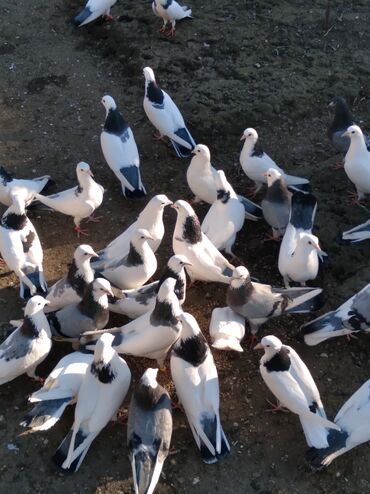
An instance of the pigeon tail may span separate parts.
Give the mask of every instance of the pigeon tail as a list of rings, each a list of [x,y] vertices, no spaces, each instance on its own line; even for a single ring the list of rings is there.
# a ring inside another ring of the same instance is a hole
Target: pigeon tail
[[[142,197],[146,195],[146,191],[143,185],[141,180],[140,171],[138,167],[134,165],[129,166],[120,168],[120,173],[124,176],[125,181],[130,185],[126,186],[122,183],[122,188],[123,194],[127,197]]]
[[[65,398],[55,399],[38,402],[26,416],[20,424],[21,426],[30,428],[34,430],[48,430],[59,420],[68,404],[71,402],[72,397],[67,397]]]
[[[27,210],[41,210],[50,211],[54,211],[54,209],[50,207],[38,200],[34,200],[28,205],[27,206]]]
[[[162,467],[162,464],[156,465],[157,455],[158,451],[150,451],[155,448],[148,449],[145,445],[141,445],[139,450],[132,454],[131,464],[135,487],[135,492],[142,493],[153,492],[154,489],[150,489],[152,483],[155,481],[154,487],[157,482],[159,478],[155,479],[157,469]]]
[[[71,429],[52,457],[52,460],[57,467],[61,469],[65,473],[75,473],[79,468],[87,452],[92,441],[86,441],[88,434],[84,434],[81,430],[78,430],[75,437],[74,448],[74,452],[85,442],[85,446],[77,456],[73,460],[68,467],[64,466],[63,465],[67,458],[73,433]]]
[[[338,431],[330,430],[327,437],[327,441],[329,446],[325,448],[317,448],[311,447],[306,453],[305,458],[311,468],[315,471],[319,471],[329,466],[334,459],[342,454],[347,450],[346,446],[346,442],[348,437],[348,433],[342,430]]]
[[[294,193],[292,197],[291,208],[290,224],[297,229],[312,230],[314,218],[316,213],[317,201],[314,195],[310,193],[306,193],[299,191]]]
[[[171,139],[170,141],[174,148],[176,153],[179,158],[190,158],[191,156],[191,150],[179,144]]]
[[[370,238],[370,220],[369,220],[364,223],[357,226],[345,232],[343,232],[341,238],[343,242],[347,244],[360,242],[364,240],[366,240]]]
[[[310,420],[306,420],[305,417],[299,416],[300,420],[308,446],[318,448],[323,448],[328,446],[327,435],[328,437],[328,430],[324,427],[318,425],[314,423]]]
[[[216,414],[212,417],[204,417],[201,422],[203,432],[207,439],[210,444],[208,446],[205,440],[202,439],[202,436],[199,436],[200,446],[200,451],[202,459],[206,464],[212,464],[217,462],[224,457],[230,452],[230,447],[223,430],[221,425],[217,419]],[[218,452],[217,449],[217,436],[218,432],[221,435],[221,443]],[[209,446],[212,446],[213,451],[212,452]],[[218,426],[220,430],[218,431]]]
[[[338,316],[336,311],[332,311],[308,323],[307,323],[301,327],[300,331],[305,343],[310,346],[316,345],[330,338],[352,333],[353,331],[344,327],[342,318]]]
[[[186,127],[175,130],[174,134],[184,141],[190,145],[186,146],[178,143],[171,139],[170,139],[173,146],[179,158],[187,158],[191,157],[191,152],[194,148],[196,144],[194,140],[189,132]]]
[[[239,195],[238,194],[238,198],[244,207],[246,216],[247,218],[255,221],[263,218],[263,215],[262,208],[253,202],[243,196]]]
[[[87,7],[85,7],[73,20],[73,24],[77,26],[79,26],[83,23],[92,15],[92,11]]]
[[[37,291],[34,295],[38,294],[41,295],[47,295],[47,285],[44,278],[43,273],[38,270],[31,273],[26,274],[27,278],[33,283]],[[23,282],[21,282],[20,287],[20,297],[23,299],[28,300],[32,295],[29,287]]]
[[[318,289],[311,290],[295,298],[288,304],[287,313],[307,313],[314,312],[320,309],[324,305],[326,301],[326,297],[322,289],[318,288]],[[292,290],[287,293],[287,297],[291,297]]]

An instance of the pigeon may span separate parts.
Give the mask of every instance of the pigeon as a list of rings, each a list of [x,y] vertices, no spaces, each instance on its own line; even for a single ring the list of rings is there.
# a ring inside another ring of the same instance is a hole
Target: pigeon
[[[37,293],[44,295],[47,291],[47,286],[43,272],[43,252],[38,235],[32,223],[26,215],[25,204],[25,199],[18,193],[13,195],[13,204],[6,210],[1,219],[0,228],[0,251],[3,259],[9,268],[18,276],[20,283],[20,297],[26,300]]]
[[[39,380],[35,373],[36,367],[46,358],[52,347],[50,327],[43,311],[44,306],[49,303],[43,297],[36,295],[28,300],[25,309],[25,316],[21,326],[11,333],[0,346],[0,385],[8,382],[25,373],[30,377]]]
[[[34,431],[42,431],[50,429],[58,422],[67,406],[75,403],[76,398],[87,370],[93,359],[93,353],[73,352],[63,357],[52,371],[46,380],[42,388],[31,394],[28,401],[33,404],[33,407],[27,414],[20,425],[26,427]]]
[[[146,195],[146,190],[142,182],[140,172],[140,161],[137,147],[133,133],[131,129],[118,109],[114,100],[111,96],[107,95],[102,98],[102,103],[106,110],[106,118],[103,130],[100,137],[102,152],[107,163],[118,179],[121,182],[123,195],[128,198],[135,197],[141,197]]]
[[[111,286],[108,280],[101,278],[96,278],[93,282],[89,283],[86,287],[81,301],[66,306],[58,311],[47,314],[48,319],[53,336],[60,337],[60,340],[78,337],[83,332],[103,329],[109,321],[108,299],[108,295],[113,296]]]
[[[240,342],[244,338],[245,332],[245,319],[228,307],[224,307],[222,308],[215,308],[212,313],[209,330],[209,333],[213,342],[211,347],[221,350],[230,350],[239,352],[243,352]]]
[[[165,194],[161,194],[153,197],[140,214],[137,220],[121,234],[108,245],[105,249],[98,251],[99,259],[92,261],[92,267],[97,270],[102,270],[115,265],[117,261],[129,253],[130,247],[130,241],[134,232],[140,228],[145,228],[154,239],[148,241],[149,245],[155,254],[161,242],[164,235],[163,213],[165,207],[172,204]]]
[[[101,16],[108,19],[113,19],[110,15],[110,10],[112,6],[114,6],[117,0],[88,0],[83,10],[74,18],[73,22],[76,26],[80,27],[89,23],[95,20]]]
[[[192,10],[186,6],[182,6],[175,0],[153,0],[152,5],[152,9],[155,15],[160,16],[163,20],[163,25],[160,31],[165,32],[168,23],[170,23],[171,27],[168,34],[171,36],[175,36],[175,30],[176,22],[185,18],[192,18]]]
[[[94,280],[94,271],[90,265],[90,260],[99,257],[92,248],[91,246],[82,244],[78,246],[75,251],[72,263],[67,274],[51,287],[46,297],[50,304],[45,309],[45,313],[56,311],[68,305],[81,301],[86,287],[89,284]]]
[[[175,254],[186,256],[191,264],[185,268],[192,282],[197,280],[209,282],[219,282],[228,284],[234,267],[217,249],[213,244],[201,230],[199,220],[193,209],[186,201],[179,200],[172,206],[177,212],[177,219],[173,236],[173,250]]]
[[[165,136],[169,138],[173,146],[178,157],[183,158],[189,157],[191,152],[195,146],[195,142],[187,128],[180,112],[176,105],[168,94],[157,85],[153,70],[149,67],[145,67],[143,71],[145,79],[145,92],[143,104],[145,113],[152,124],[158,131],[158,138],[161,139]]]
[[[218,374],[212,354],[195,318],[190,313],[183,313],[180,317],[182,324],[181,336],[176,342],[173,347],[170,361],[172,378],[175,385],[177,396],[184,409],[192,432],[203,461],[209,465],[217,462],[229,453],[230,447],[221,425],[219,409],[220,403]]]
[[[217,172],[211,163],[211,157],[209,149],[205,144],[197,144],[192,152],[194,155],[187,170],[187,182],[190,189],[195,196],[192,202],[195,203],[202,201],[212,205],[217,199],[218,191],[216,181]],[[237,195],[238,199],[244,205],[246,218],[252,220],[257,220],[262,218],[262,208],[243,196]]]
[[[154,240],[147,230],[140,228],[133,233],[130,243],[130,249],[127,255],[107,268],[97,272],[101,274],[117,287],[123,290],[137,288],[142,286],[155,274],[157,267],[157,260],[147,240]]]
[[[340,427],[340,431],[336,431],[332,429],[328,432],[328,447],[324,448],[310,448],[306,454],[306,459],[311,467],[315,471],[319,471],[328,467],[333,460],[361,444],[370,441],[370,380],[368,380],[346,401],[335,417],[334,422]]]
[[[283,406],[298,415],[309,447],[323,448],[328,446],[327,429],[341,430],[338,426],[327,419],[319,392],[309,370],[299,356],[292,347],[283,344],[277,337],[271,335],[262,338],[261,343],[257,344],[255,349],[261,349],[265,352],[260,361],[260,373],[267,386],[279,401],[280,405],[277,410]]]
[[[152,494],[157,484],[165,461],[169,452],[172,433],[172,420],[171,401],[168,393],[157,381],[158,369],[147,368],[132,396],[128,414],[127,437],[127,443],[136,493]]]
[[[366,240],[370,238],[370,219],[365,222],[349,230],[342,233],[341,238],[342,242],[350,244],[360,242]]]
[[[312,235],[313,224],[317,206],[316,198],[312,194],[299,191],[295,191],[292,196],[290,218],[280,247],[278,263],[279,270],[284,280],[285,286],[289,288],[290,280],[300,283],[303,287],[308,280],[315,279],[318,273],[319,263],[318,258],[322,258],[327,255],[320,247],[316,236]]]
[[[224,251],[235,258],[232,248],[236,240],[236,235],[243,228],[245,217],[245,210],[238,198],[234,190],[227,180],[225,174],[222,170],[218,170],[216,175],[215,182],[217,189],[217,200],[212,204],[203,221],[201,227],[202,231],[214,245],[218,249]]]
[[[137,289],[127,290],[123,291],[123,298],[116,299],[109,306],[110,311],[128,316],[129,318],[134,319],[153,309],[156,301],[156,297],[160,287],[166,279],[170,277],[174,278],[176,282],[174,291],[178,298],[181,305],[185,302],[186,292],[186,276],[184,267],[191,265],[185,256],[177,255],[173,255],[169,260],[161,276],[160,280],[156,281]]]
[[[266,322],[271,318],[288,313],[310,313],[319,310],[324,304],[323,290],[320,288],[277,288],[272,286],[251,281],[249,270],[242,265],[234,269],[229,287],[227,291],[227,304],[232,310],[246,319],[249,323],[252,335],[256,334],[260,326]]]
[[[340,307],[321,316],[316,319],[305,324],[301,328],[301,333],[304,339],[305,343],[311,346],[316,345],[328,339],[346,335],[356,334],[363,332],[367,333],[370,332],[370,284],[368,284],[356,294],[346,301]]]
[[[267,178],[267,191],[265,196],[261,203],[264,218],[266,221],[272,228],[272,238],[275,240],[280,240],[284,234],[289,221],[291,205],[291,193],[288,189],[283,175],[278,170],[271,168],[264,174]]]
[[[263,150],[260,144],[257,132],[252,128],[246,128],[241,137],[241,140],[245,140],[240,156],[240,163],[243,170],[247,177],[254,182],[256,188],[253,194],[257,194],[264,184],[267,183],[267,179],[263,174],[268,172],[269,169],[273,168],[279,171],[283,175],[285,180],[288,185],[294,185],[296,188],[305,189],[309,188],[309,181],[306,179],[286,174]]]
[[[118,353],[153,359],[157,361],[160,368],[163,364],[166,356],[173,344],[179,337],[182,326],[179,317],[182,311],[177,297],[174,292],[176,281],[174,278],[168,278],[162,285],[158,292],[154,309],[138,318],[123,326],[118,328],[112,328],[105,331],[115,335],[113,346]],[[102,332],[96,331],[80,336],[80,343],[88,350],[92,349],[96,340]]]
[[[370,193],[370,151],[367,149],[362,131],[357,125],[352,125],[343,133],[350,138],[350,145],[344,160],[344,169],[350,181],[354,184],[356,189],[358,202],[365,198],[365,195]]]
[[[110,420],[115,419],[118,410],[128,391],[131,380],[131,373],[126,363],[116,352],[112,347],[113,336],[108,333],[101,336],[96,345],[93,360],[87,370],[78,392],[73,427],[58,448],[53,457],[54,463],[66,473],[75,473],[79,469],[90,446],[93,441]]]
[[[80,224],[83,219],[90,217],[92,222],[98,220],[92,216],[95,210],[101,205],[103,198],[104,188],[94,181],[90,166],[84,162],[80,162],[77,166],[76,170],[79,186],[48,196],[43,196],[40,194],[35,194],[36,201],[31,204],[31,208],[54,210],[64,214],[74,217],[75,229],[78,235],[87,233],[80,229]]]
[[[9,207],[12,203],[12,195],[14,195],[14,189],[17,193],[21,193],[22,197],[24,197],[25,203],[28,204],[33,198],[34,194],[40,192],[52,182],[49,175],[42,176],[32,179],[18,179],[13,177],[10,173],[6,171],[4,167],[0,165],[0,202]]]

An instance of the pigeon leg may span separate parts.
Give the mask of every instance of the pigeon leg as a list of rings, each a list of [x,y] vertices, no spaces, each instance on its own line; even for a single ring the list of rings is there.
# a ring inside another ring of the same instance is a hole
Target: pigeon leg
[[[75,232],[76,230],[77,236],[79,239],[80,235],[89,236],[89,234],[87,230],[83,230],[79,227],[81,226],[75,226],[74,229]]]
[[[165,20],[164,19],[162,27],[159,30],[159,32],[164,33],[166,31],[167,27],[167,21]]]
[[[184,414],[185,413],[184,408],[179,404],[181,403],[176,403],[172,401],[171,402],[171,406],[173,410],[177,410]]]
[[[278,402],[275,404],[269,400],[267,398],[266,401],[270,406],[271,404],[271,408],[265,409],[266,412],[276,413],[280,411],[284,413],[289,413],[289,410],[285,407],[279,402]]]
[[[273,241],[278,242],[280,241],[280,237],[275,235],[274,231],[271,235],[271,233],[265,234],[264,238],[262,240],[263,243]]]
[[[263,184],[261,183],[255,183],[253,186],[246,188],[247,196],[252,198],[256,196],[262,187]]]
[[[332,167],[333,170],[339,170],[344,169],[344,165],[343,162],[336,162]]]
[[[256,333],[252,332],[246,336],[246,341],[249,348],[254,348],[258,340],[257,339]]]
[[[153,139],[159,141],[164,141],[165,143],[165,136],[163,135],[158,131],[153,134]]]
[[[123,425],[127,425],[128,419],[128,413],[124,412],[122,412],[119,410],[111,420],[116,421],[121,424]]]
[[[348,333],[346,336],[348,342],[349,342],[354,339],[354,340],[358,340],[358,337],[351,333]]]
[[[103,216],[96,216],[93,214],[89,216],[87,220],[88,223],[91,222],[97,223],[101,221],[102,218],[103,220]]]
[[[175,29],[176,21],[171,21],[171,27],[168,32],[167,35],[170,37],[174,37],[175,35]]]
[[[359,197],[357,192],[350,191],[348,195],[348,205],[353,206],[357,205],[361,205],[361,201],[364,199]]]

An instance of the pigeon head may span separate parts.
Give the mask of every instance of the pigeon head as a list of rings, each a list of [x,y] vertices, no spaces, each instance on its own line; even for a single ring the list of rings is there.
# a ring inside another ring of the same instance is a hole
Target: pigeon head
[[[76,248],[74,255],[74,258],[78,266],[80,264],[87,260],[91,260],[89,259],[94,258],[100,259],[99,258],[98,254],[94,251],[90,245],[88,245],[82,244]]]
[[[24,195],[24,191],[22,191],[17,187],[13,187],[11,194],[12,203],[10,207],[8,209],[9,212],[12,212],[18,215],[24,215],[26,210],[26,204]]]
[[[50,302],[43,297],[38,295],[36,295],[29,299],[27,303],[24,311],[26,316],[31,316],[43,310],[45,306],[50,304]]]
[[[173,298],[177,300],[177,298],[174,292],[176,281],[174,278],[168,277],[162,284],[158,292],[157,297],[158,300],[163,301]]]
[[[143,70],[143,75],[144,73],[145,80],[147,83],[151,82],[155,82],[155,77],[153,69],[149,67],[145,67]]]
[[[114,349],[112,348],[112,344],[114,339],[114,335],[108,332],[102,334],[98,340],[95,346],[94,355],[94,361],[99,364],[100,368],[104,362],[110,361],[114,353]]]
[[[191,338],[196,335],[202,332],[194,316],[189,313],[185,312],[182,312],[179,317],[182,324],[181,339],[185,340],[183,339]]]
[[[105,108],[108,114],[109,110],[113,110],[117,108],[117,106],[114,100],[111,96],[107,95],[105,95],[102,99],[101,101]]]
[[[270,186],[277,180],[282,177],[282,174],[277,170],[273,168],[271,168],[266,172],[262,174],[262,175],[266,177],[268,186]]]
[[[188,216],[196,216],[195,212],[191,205],[187,202],[183,200],[177,200],[171,207],[176,210],[180,218],[181,217],[185,218]]]
[[[319,244],[319,239],[315,235],[304,233],[299,236],[297,244],[297,250],[298,248],[304,252],[308,253],[316,250],[319,253],[323,253],[325,256],[325,254],[321,249],[320,245]]]
[[[112,291],[111,285],[109,281],[103,278],[96,278],[92,283],[92,287],[95,299],[98,300],[105,296],[109,295],[113,297],[114,295]]]
[[[174,203],[170,200],[169,200],[167,196],[163,194],[160,194],[153,197],[148,204],[148,206],[156,208],[163,209],[167,206],[172,204]]]
[[[84,178],[87,176],[93,177],[93,174],[91,170],[89,165],[85,162],[81,162],[77,164],[76,170],[77,176],[79,180]]]
[[[154,238],[150,235],[149,231],[143,228],[140,228],[135,231],[132,237],[132,241],[134,245],[141,245],[145,242],[149,240],[154,240]]]
[[[234,268],[231,279],[231,286],[234,288],[238,288],[243,285],[251,281],[250,278],[250,274],[247,268],[243,266],[239,266],[235,268]]]
[[[194,154],[193,160],[200,164],[204,164],[209,163],[210,165],[211,156],[209,148],[205,145],[201,144],[197,144],[191,152],[193,154]]]
[[[176,273],[180,273],[184,267],[185,266],[191,266],[191,264],[186,257],[187,256],[181,255],[175,255],[170,258],[168,262],[168,266],[172,271]]]
[[[217,170],[217,173],[215,177],[215,181],[216,189],[219,190],[227,190],[230,188],[224,171],[222,170]]]
[[[363,140],[363,134],[361,128],[356,125],[351,125],[351,126],[347,128],[347,129],[343,134],[343,136],[347,136],[350,137],[351,140],[359,140],[359,139]]]
[[[155,368],[148,368],[144,373],[141,378],[141,383],[145,386],[152,387],[150,388],[155,388],[158,386],[157,377],[158,372],[158,368],[154,369]]]
[[[240,140],[245,140],[254,144],[257,142],[258,138],[258,134],[256,130],[252,128],[248,128],[246,129],[245,129],[242,135]]]
[[[254,347],[255,350],[262,349],[264,349],[266,354],[272,354],[276,353],[280,351],[282,347],[282,343],[278,338],[273,335],[270,335],[263,338],[262,338],[261,342]]]

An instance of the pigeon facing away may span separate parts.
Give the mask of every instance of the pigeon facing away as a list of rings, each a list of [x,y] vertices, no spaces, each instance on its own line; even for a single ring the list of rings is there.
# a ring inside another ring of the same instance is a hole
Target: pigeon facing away
[[[157,85],[153,70],[149,67],[145,67],[143,71],[145,79],[145,92],[143,104],[145,113],[152,124],[159,132],[158,138],[162,138],[166,135],[170,140],[178,157],[183,158],[189,157],[191,152],[195,146],[195,142],[187,128],[180,112],[176,105],[168,94]]]
[[[333,460],[361,444],[370,441],[370,380],[368,380],[346,401],[335,417],[334,422],[340,427],[340,431],[332,430],[328,431],[328,447],[319,449],[315,448],[311,448],[306,454],[306,459],[313,470],[318,471],[328,467]]]
[[[34,194],[37,201],[30,206],[36,208],[54,210],[73,217],[77,234],[84,233],[80,227],[80,222],[84,219],[92,216],[95,210],[101,205],[103,198],[104,188],[95,182],[89,165],[84,162],[80,162],[77,166],[76,170],[79,186],[48,196],[44,196],[40,194]]]
[[[195,318],[191,314],[183,313],[180,317],[182,324],[182,329],[180,337],[174,345],[171,354],[171,373],[179,400],[183,406],[192,432],[203,461],[208,464],[216,463],[230,452],[230,447],[223,430],[220,419],[219,409],[220,403],[218,374],[212,354]]]
[[[140,162],[139,155],[133,132],[118,109],[114,100],[111,96],[107,95],[102,98],[102,103],[106,110],[106,118],[103,130],[100,137],[102,151],[106,161],[121,183],[124,197],[141,197],[147,194],[141,179],[140,170]]]
[[[86,287],[89,284],[94,280],[94,271],[90,265],[90,259],[99,258],[90,245],[83,245],[77,247],[75,251],[72,263],[67,274],[51,287],[46,298],[49,302],[49,304],[45,310],[46,313],[58,310],[68,305],[81,301]]]
[[[36,179],[17,179],[7,172],[3,166],[0,166],[0,202],[9,207],[12,203],[12,196],[14,195],[14,191],[21,194],[27,205],[33,198],[34,194],[42,191],[49,183],[51,181],[48,175],[35,178]]]
[[[341,430],[338,426],[328,420],[325,413],[319,392],[309,370],[294,349],[282,343],[279,339],[271,335],[263,338],[255,348],[265,350],[264,354],[260,361],[260,373],[267,386],[283,406],[298,415],[309,447],[323,448],[328,446],[327,429]]]
[[[350,298],[337,309],[329,312],[306,324],[301,327],[301,333],[303,336],[305,343],[311,346],[316,345],[328,339],[346,335],[356,334],[362,332],[366,333],[370,332],[370,283],[361,290]]]
[[[359,126],[352,125],[345,131],[344,135],[350,137],[350,146],[345,156],[344,165],[344,169],[351,182],[355,185],[357,194],[358,202],[365,198],[365,195],[370,193],[370,152],[366,146],[364,136]]]
[[[35,392],[30,396],[28,401],[33,404],[33,408],[29,411],[20,425],[24,427],[28,427],[34,431],[48,430],[58,422],[67,406],[74,403],[87,370],[93,359],[93,353],[72,352],[61,359],[52,371],[46,380],[42,388]]]
[[[273,168],[280,172],[288,185],[293,185],[298,188],[303,189],[307,189],[309,186],[309,182],[307,179],[293,176],[285,173],[263,150],[259,142],[256,130],[252,128],[247,128],[242,135],[241,140],[245,140],[240,156],[240,163],[243,170],[247,177],[254,182],[256,188],[254,193],[257,194],[263,185],[267,183],[267,179],[263,174],[268,172],[269,169]]]
[[[128,391],[131,379],[131,373],[126,363],[116,352],[112,347],[113,336],[107,333],[101,336],[96,345],[93,361],[88,368],[78,393],[73,426],[53,456],[54,463],[66,473],[75,473],[80,467],[91,444],[97,436],[110,420],[114,419],[118,410]]]
[[[158,482],[164,463],[169,451],[172,433],[172,420],[171,401],[167,391],[157,383],[157,369],[148,368],[144,373],[131,399],[128,416],[127,435],[127,443],[130,458],[135,489],[135,493],[141,493],[152,494]]]
[[[38,235],[32,223],[26,215],[24,198],[16,193],[13,197],[13,203],[5,212],[2,217],[0,227],[0,250],[2,257],[9,268],[18,276],[20,283],[20,298],[27,299],[36,293],[45,294],[47,290],[47,285],[43,273],[43,252]]]
[[[243,349],[240,344],[241,340],[244,338],[245,332],[245,319],[228,307],[224,307],[222,308],[215,308],[212,313],[209,330],[209,333],[213,342],[211,347],[221,350],[231,350],[239,352],[243,352]]]
[[[22,325],[12,332],[0,346],[0,385],[8,382],[25,373],[30,377],[35,379],[39,379],[35,373],[36,367],[46,358],[50,351],[52,345],[49,325],[43,310],[44,306],[48,303],[43,297],[37,295],[31,298],[27,303],[25,310],[25,315]]]
[[[228,284],[234,267],[217,249],[209,239],[202,232],[199,220],[191,206],[185,201],[179,200],[172,206],[177,212],[177,219],[173,236],[173,250],[175,254],[185,255],[191,264],[185,268],[192,282],[198,280],[209,282],[219,282]]]
[[[249,272],[244,266],[240,266],[234,269],[229,287],[227,291],[227,304],[232,310],[246,319],[249,323],[252,335],[256,334],[260,326],[266,322],[271,318],[287,313],[308,313],[316,311],[320,309],[324,303],[323,290],[320,288],[276,288],[269,285],[253,282],[251,280]]]
[[[264,218],[271,227],[274,240],[280,240],[284,234],[289,221],[291,205],[291,193],[288,189],[283,175],[277,170],[272,168],[267,171],[265,175],[267,178],[267,191],[265,196],[261,203]]]
[[[114,6],[117,0],[88,0],[84,9],[75,17],[73,21],[76,26],[80,27],[89,23],[95,20],[99,17],[102,16],[109,19],[111,18],[110,14],[110,10],[112,6]]]
[[[355,227],[349,230],[342,233],[342,240],[344,243],[348,243],[350,244],[360,242],[366,240],[370,238],[370,220],[367,220],[366,222]]]
[[[176,21],[192,16],[192,10],[185,6],[180,6],[176,0],[153,0],[152,5],[152,9],[155,15],[160,16],[163,20],[163,25],[160,31],[164,33],[169,22],[171,26],[169,33],[170,36],[174,36],[175,32]]]

